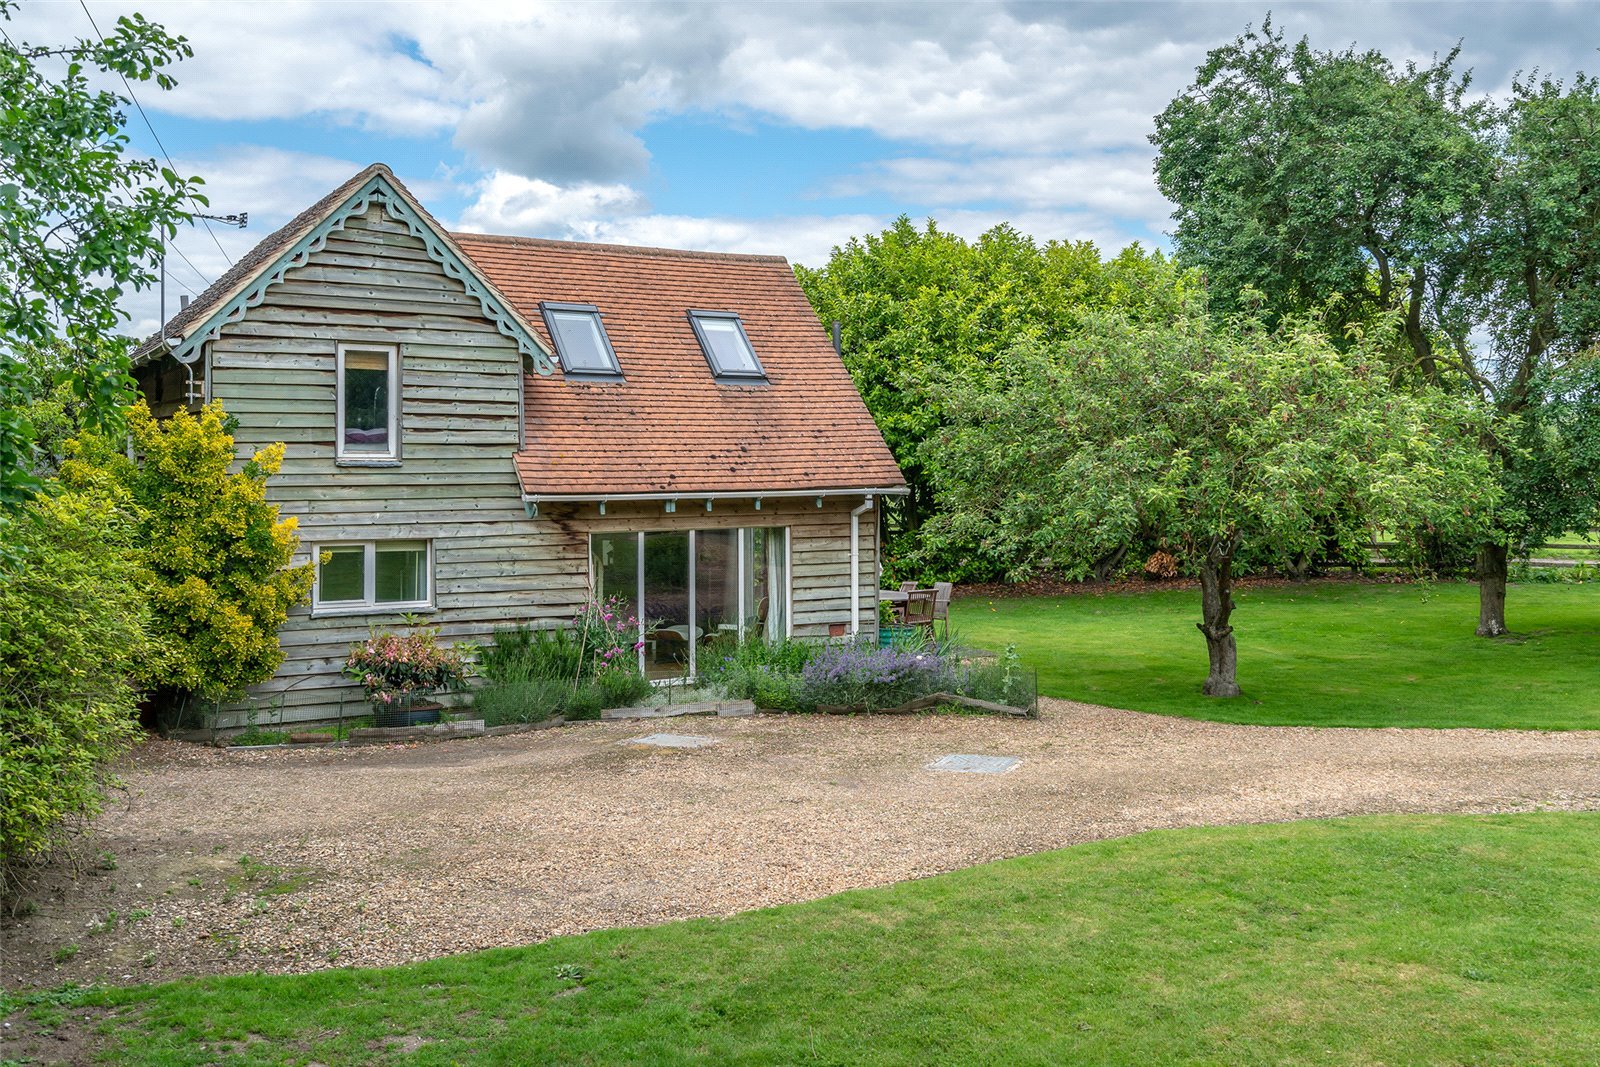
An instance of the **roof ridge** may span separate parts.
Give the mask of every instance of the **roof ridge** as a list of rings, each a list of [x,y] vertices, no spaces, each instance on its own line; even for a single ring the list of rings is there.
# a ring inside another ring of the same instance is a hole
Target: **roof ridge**
[[[378,161],[369,164],[259,240],[217,277],[202,289],[186,307],[181,307],[164,322],[159,324],[156,332],[138,344],[133,353],[135,364],[157,350],[168,336],[183,336],[185,331],[208,315],[230,295],[246,284],[302,235],[312,229],[323,216],[373,177],[380,174],[398,184],[399,180],[387,163]]]
[[[668,258],[722,260],[788,264],[787,256],[777,255],[708,251],[573,240],[564,240],[460,231],[450,231],[453,240],[478,240],[515,245],[521,244],[543,247],[581,249],[631,255]]]
[[[385,162],[377,161],[368,165],[262,239],[194,299],[164,323],[156,334],[142,342],[132,354],[136,365],[167,346],[167,339],[175,335],[187,346],[192,333],[244,293],[309,236],[317,233],[335,212],[348,209],[361,189],[387,184],[387,213],[398,219],[396,203],[413,216],[406,224],[431,232],[440,247],[437,251],[433,241],[425,241],[430,259],[441,264],[448,255],[469,278],[450,274],[482,302],[483,310],[509,336],[516,336],[523,354],[532,357],[543,373],[552,354],[511,299],[504,295],[473,259],[458,246],[448,230],[423,206]],[[324,232],[314,247],[306,249],[299,264],[290,261],[285,270],[303,265],[328,237]],[[282,280],[282,270],[267,278],[266,286]],[[511,320],[513,334],[497,316],[502,314]],[[334,229],[344,228],[344,215],[332,223]],[[498,305],[491,313],[490,302]]]

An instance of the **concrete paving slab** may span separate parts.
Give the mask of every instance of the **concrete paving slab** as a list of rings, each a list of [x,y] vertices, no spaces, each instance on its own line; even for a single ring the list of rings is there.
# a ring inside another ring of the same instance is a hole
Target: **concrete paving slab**
[[[928,770],[961,773],[994,774],[1003,774],[1013,769],[1021,763],[1018,757],[965,754],[950,754],[941,757],[926,766]]]
[[[658,733],[622,742],[620,744],[643,745],[657,747],[683,749],[698,749],[717,744],[717,739],[708,737],[662,733]]]

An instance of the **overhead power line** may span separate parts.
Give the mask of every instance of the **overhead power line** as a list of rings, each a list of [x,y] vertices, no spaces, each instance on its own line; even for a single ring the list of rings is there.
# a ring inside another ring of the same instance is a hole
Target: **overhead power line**
[[[135,107],[171,170],[176,174],[177,168],[165,147],[127,78],[119,72],[119,77],[124,85]],[[233,266],[233,260],[228,255],[206,219],[201,217],[202,224],[230,268]],[[87,5],[86,0],[79,0],[80,5],[89,21],[96,35],[104,46],[104,38]],[[203,280],[206,276],[196,268],[181,251],[174,246],[181,258],[192,267]]]
[[[182,279],[176,272],[168,270],[165,277],[188,291],[191,296],[198,297],[199,292]],[[176,252],[181,259],[193,269],[193,265],[177,246],[169,241],[164,244],[164,250]],[[195,270],[199,285],[202,290],[209,284],[205,275]]]

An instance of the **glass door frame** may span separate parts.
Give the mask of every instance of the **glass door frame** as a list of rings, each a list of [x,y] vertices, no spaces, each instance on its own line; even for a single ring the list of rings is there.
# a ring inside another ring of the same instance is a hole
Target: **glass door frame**
[[[792,637],[793,613],[792,527],[785,526],[714,528],[720,530],[731,529],[736,535],[735,542],[737,597],[737,635],[741,641],[746,637],[748,608],[746,598],[747,561],[751,551],[751,534],[754,529],[783,530],[783,566],[784,638]],[[594,556],[594,540],[596,536],[630,534],[634,537],[636,581],[635,598],[638,627],[637,640],[642,643],[646,632],[645,601],[645,541],[647,533],[677,533],[677,530],[641,530],[634,531],[590,531],[589,536],[589,584],[591,597],[595,595],[596,583]],[[688,606],[686,624],[692,636],[695,631],[698,612],[696,582],[697,560],[697,529],[691,528],[686,531],[688,536],[687,570]],[[697,655],[699,641],[690,639],[688,652],[687,677],[697,677]],[[645,650],[641,647],[637,653],[639,669],[646,676]],[[673,679],[655,679],[652,684],[671,684]]]

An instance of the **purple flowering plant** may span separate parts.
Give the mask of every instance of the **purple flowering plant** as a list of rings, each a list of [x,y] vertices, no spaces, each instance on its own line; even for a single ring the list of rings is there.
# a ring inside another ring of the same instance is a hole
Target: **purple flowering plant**
[[[938,648],[872,647],[855,642],[825,645],[806,664],[801,672],[801,681],[807,702],[811,704],[867,708],[893,707],[920,696],[951,688],[957,683],[954,668]]]
[[[1032,706],[1036,687],[1031,675],[1023,670],[1014,645],[998,657],[961,647],[953,641],[910,644],[881,648],[850,639],[821,642],[800,640],[768,641],[759,638],[719,641],[703,650],[698,663],[702,681],[721,688],[729,699],[752,699],[758,708],[799,712],[817,711],[819,705],[871,711],[896,707],[919,697],[945,692],[1026,708]]]

